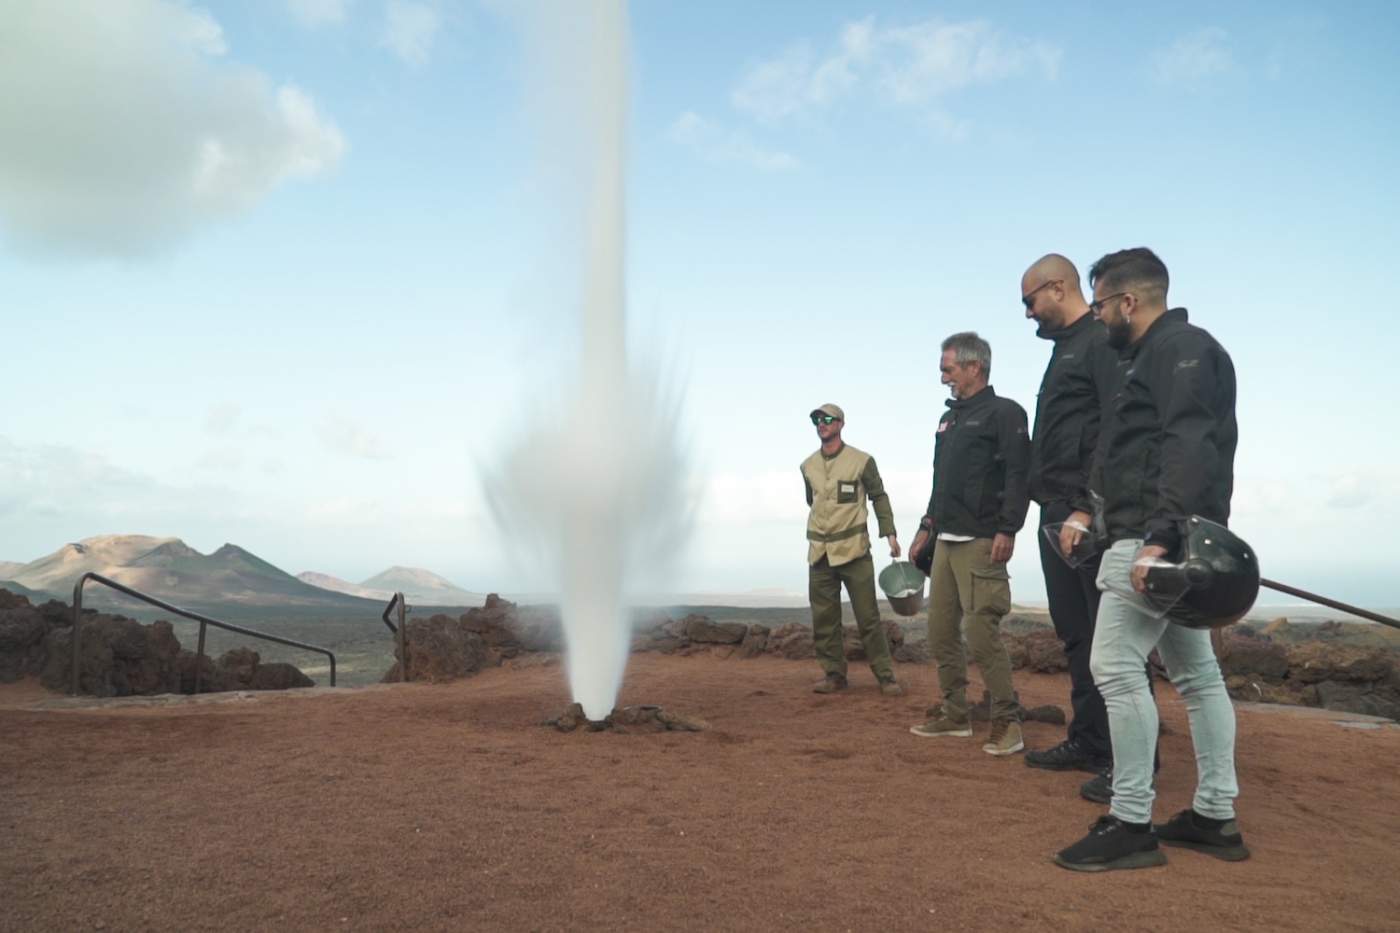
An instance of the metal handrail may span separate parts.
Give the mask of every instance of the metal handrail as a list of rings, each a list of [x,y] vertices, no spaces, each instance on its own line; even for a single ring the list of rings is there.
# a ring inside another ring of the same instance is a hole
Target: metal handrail
[[[406,631],[406,618],[407,606],[404,594],[400,591],[396,591],[386,606],[382,615],[382,619],[391,632],[396,634],[399,649],[401,682],[407,682],[408,661]],[[399,624],[397,629],[389,617],[397,604]]]
[[[73,659],[72,664],[72,694],[78,696],[80,683],[80,631],[83,589],[86,582],[92,580],[139,600],[200,623],[198,646],[196,656],[194,694],[200,693],[200,660],[204,655],[206,627],[210,625],[226,630],[292,647],[326,654],[330,663],[330,686],[336,686],[336,663],[334,654],[328,649],[249,629],[201,615],[175,606],[94,572],[87,572],[80,577],[74,586],[73,607],[74,614],[72,640]]]
[[[1260,585],[1281,592],[1332,608],[1353,614],[1366,619],[1400,629],[1400,620],[1354,606],[1271,580],[1260,578]]]

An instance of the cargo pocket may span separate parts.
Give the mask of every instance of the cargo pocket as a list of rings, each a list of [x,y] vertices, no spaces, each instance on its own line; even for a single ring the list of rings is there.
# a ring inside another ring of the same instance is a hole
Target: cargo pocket
[[[838,481],[837,486],[837,500],[838,504],[848,504],[857,502],[858,492],[858,483],[854,481]]]
[[[1007,614],[1011,609],[1009,575],[1005,569],[979,569],[973,568],[971,572],[973,612],[984,612],[999,616]]]

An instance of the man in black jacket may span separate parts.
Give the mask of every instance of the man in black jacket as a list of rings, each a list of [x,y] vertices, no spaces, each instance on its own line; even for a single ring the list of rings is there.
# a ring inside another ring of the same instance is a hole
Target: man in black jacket
[[[1106,329],[1089,313],[1075,265],[1063,256],[1050,253],[1027,268],[1021,279],[1021,299],[1026,317],[1038,323],[1037,335],[1054,343],[1038,394],[1032,439],[1029,480],[1030,498],[1041,506],[1039,528],[1065,523],[1075,511],[1090,513],[1089,472],[1099,435],[1101,410],[1108,404],[1118,376],[1118,354],[1108,346]],[[1048,750],[1027,752],[1025,759],[1028,766],[1057,770],[1081,770],[1097,774],[1109,769],[1112,754],[1107,713],[1090,671],[1090,649],[1100,597],[1095,582],[1099,561],[1091,558],[1072,566],[1060,555],[1058,544],[1042,534],[1037,536],[1051,617],[1069,663],[1072,715],[1065,740]]]
[[[1235,819],[1234,800],[1238,793],[1234,763],[1235,717],[1207,631],[1174,624],[1145,596],[1151,560],[1178,560],[1184,520],[1194,514],[1224,525],[1229,515],[1237,437],[1235,372],[1229,355],[1209,333],[1189,323],[1185,308],[1167,309],[1167,268],[1153,252],[1140,247],[1103,256],[1089,272],[1095,299],[1090,308],[1107,328],[1109,342],[1128,363],[1108,411],[1090,485],[1102,491],[1109,549],[1103,556],[1097,581],[1102,594],[1092,648],[1091,670],[1107,707],[1113,739],[1113,791],[1110,809],[1081,841],[1061,851],[1054,860],[1064,867],[1088,872],[1164,864],[1158,840],[1233,861],[1249,857]],[[1151,822],[1153,753],[1159,725],[1143,664],[1156,647],[1187,709],[1199,775],[1192,806],[1155,828]],[[1062,550],[1071,547],[1080,533],[1068,525],[1062,534]]]
[[[930,648],[937,661],[942,704],[937,714],[910,730],[921,737],[972,736],[967,698],[967,667],[962,645],[963,633],[990,693],[992,730],[983,751],[996,756],[1012,755],[1024,747],[1012,689],[1009,658],[998,631],[1001,618],[1010,610],[1009,576],[1006,567],[1029,506],[1026,487],[1029,446],[1026,413],[1016,402],[998,397],[988,382],[992,355],[988,343],[973,332],[954,334],[942,343],[941,380],[953,393],[936,432],[932,495],[910,553],[915,562],[926,547],[934,546],[928,619]]]

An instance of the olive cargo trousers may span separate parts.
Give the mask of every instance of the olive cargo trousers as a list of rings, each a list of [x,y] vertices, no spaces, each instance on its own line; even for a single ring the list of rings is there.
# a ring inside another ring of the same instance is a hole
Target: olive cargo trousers
[[[845,676],[847,669],[841,606],[841,588],[843,584],[850,598],[860,637],[871,668],[879,681],[894,680],[891,656],[876,597],[873,559],[868,552],[862,557],[836,566],[831,566],[825,555],[809,567],[809,598],[812,614],[815,655],[825,673]]]
[[[1012,720],[1016,715],[1008,654],[999,636],[999,622],[1010,609],[1009,575],[1005,564],[990,561],[991,539],[980,538],[964,542],[937,540],[931,570],[931,589],[928,614],[928,645],[937,663],[944,715],[964,722],[970,713],[967,698],[967,663],[963,647],[963,633],[991,697],[991,720]]]

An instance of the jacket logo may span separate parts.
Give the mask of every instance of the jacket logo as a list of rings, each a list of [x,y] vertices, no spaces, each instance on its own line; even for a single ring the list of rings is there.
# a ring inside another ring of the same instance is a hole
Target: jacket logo
[[[969,426],[977,426],[981,424],[980,420],[969,420],[965,423]]]
[[[1076,353],[1066,353],[1061,355],[1061,360],[1072,360],[1076,358]]]
[[[951,423],[950,421],[941,421],[937,429],[937,433],[942,434],[950,427]]]
[[[1185,359],[1177,362],[1176,367],[1177,370],[1196,368],[1199,366],[1199,359]]]

